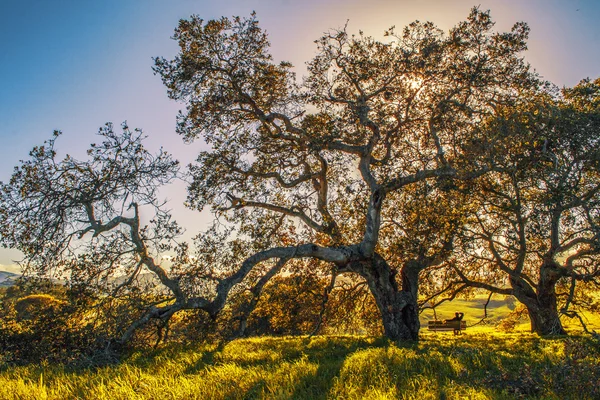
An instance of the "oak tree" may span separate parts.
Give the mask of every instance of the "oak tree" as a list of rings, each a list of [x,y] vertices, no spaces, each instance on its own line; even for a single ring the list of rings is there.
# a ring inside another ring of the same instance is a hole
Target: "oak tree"
[[[583,322],[577,311],[594,304],[581,290],[586,285],[598,288],[600,273],[600,177],[599,173],[600,91],[600,79],[583,81],[573,88],[566,88],[557,93],[551,92],[532,94],[528,105],[520,108],[511,108],[493,122],[505,136],[505,150],[497,150],[504,155],[503,161],[497,163],[494,172],[478,180],[473,196],[477,211],[471,224],[467,225],[462,266],[455,270],[461,283],[516,297],[527,309],[531,323],[531,330],[542,335],[565,334],[560,316],[578,317]]]
[[[495,136],[481,127],[481,122],[495,115],[500,106],[516,104],[521,93],[538,85],[535,77],[518,54],[526,48],[528,26],[518,22],[509,33],[494,33],[490,14],[473,8],[468,18],[445,34],[429,22],[413,22],[402,31],[388,30],[383,41],[362,34],[350,35],[345,28],[330,32],[317,41],[317,54],[308,64],[308,75],[299,84],[289,63],[273,61],[266,33],[259,27],[256,17],[213,20],[206,22],[195,16],[181,21],[174,35],[181,51],[173,60],[155,58],[155,72],[161,76],[172,99],[185,103],[186,108],[178,116],[177,131],[187,140],[203,139],[211,150],[202,152],[190,170],[193,180],[189,187],[188,206],[200,210],[207,206],[242,232],[252,231],[256,238],[274,228],[280,230],[274,239],[264,242],[233,274],[242,278],[265,260],[281,265],[293,259],[317,259],[332,267],[331,274],[353,274],[365,280],[381,313],[385,335],[394,340],[418,338],[417,294],[419,272],[435,260],[431,259],[416,268],[410,257],[394,257],[386,247],[398,230],[382,230],[382,220],[393,220],[395,212],[402,212],[402,193],[421,182],[438,183],[437,188],[430,189],[432,196],[454,181],[468,181],[493,169]],[[217,285],[217,299],[225,298],[229,285]],[[273,226],[275,221],[282,221],[279,228]]]

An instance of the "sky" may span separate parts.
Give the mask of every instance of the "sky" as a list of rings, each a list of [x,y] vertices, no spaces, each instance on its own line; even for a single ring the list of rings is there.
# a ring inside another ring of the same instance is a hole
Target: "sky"
[[[515,22],[526,21],[531,29],[529,48],[524,57],[543,77],[559,86],[572,86],[585,77],[600,77],[600,1],[588,0],[259,0],[0,0],[0,181],[6,182],[19,161],[27,158],[32,147],[51,137],[53,130],[60,130],[64,133],[57,143],[60,151],[83,158],[99,127],[109,121],[117,125],[124,121],[131,127],[141,128],[148,135],[147,146],[154,151],[162,146],[185,164],[192,162],[203,143],[185,144],[175,132],[175,115],[183,106],[168,99],[160,78],[152,73],[153,57],[173,58],[177,51],[176,42],[170,39],[179,20],[195,14],[206,20],[227,16],[247,16],[255,10],[262,28],[268,32],[275,61],[291,61],[300,76],[305,75],[305,63],[315,55],[315,40],[328,30],[342,27],[347,22],[350,33],[361,31],[377,37],[393,25],[400,29],[414,20],[430,20],[445,31],[466,18],[472,6],[489,9],[498,31],[507,31]],[[210,214],[184,209],[185,188],[182,183],[163,189],[175,217],[192,235],[206,226]],[[15,261],[21,257],[18,251],[0,248],[0,270],[16,271]]]

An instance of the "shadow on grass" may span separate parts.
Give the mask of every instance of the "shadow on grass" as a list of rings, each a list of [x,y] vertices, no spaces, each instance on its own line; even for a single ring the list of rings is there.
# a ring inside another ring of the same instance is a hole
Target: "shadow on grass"
[[[366,340],[358,340],[354,338],[334,337],[315,337],[304,341],[306,346],[305,353],[309,362],[318,363],[318,368],[314,374],[304,375],[297,383],[291,398],[298,399],[327,399],[336,380],[339,379],[341,370],[347,358],[358,351],[364,350],[370,348],[380,348],[385,346],[389,343],[386,339]]]
[[[578,355],[577,341],[573,342],[571,354],[563,354],[568,338],[544,339],[529,335],[499,337],[484,335],[464,335],[456,338],[449,334],[424,336],[418,343],[391,344],[385,339],[328,336],[308,338],[288,337],[266,337],[245,339],[206,347],[201,356],[184,370],[184,374],[195,374],[227,364],[233,364],[243,369],[260,371],[236,397],[245,398],[269,397],[303,399],[324,399],[338,396],[364,398],[369,396],[369,387],[399,396],[425,392],[433,398],[454,398],[478,393],[493,398],[537,398],[547,396],[570,398],[577,392],[594,390],[577,378],[582,375],[588,383],[597,378],[599,364],[595,360],[588,366],[576,359],[586,355]],[[162,351],[152,355],[145,355],[145,359],[166,356]],[[580,345],[589,349],[590,345],[585,339]],[[230,377],[233,385],[236,378]]]
[[[259,379],[247,389],[243,398],[258,398],[265,394],[269,396],[274,389],[282,389],[286,392],[283,397],[307,399],[322,399],[326,398],[347,357],[358,351],[369,348],[379,348],[386,345],[387,341],[383,339],[361,338],[338,336],[319,336],[311,338],[285,337],[252,338],[232,341],[228,343],[222,343],[211,351],[205,351],[197,362],[185,369],[185,374],[195,374],[212,367],[218,368],[220,365],[232,363],[245,369],[258,368],[269,371],[273,375],[281,374],[287,380],[292,373],[298,374],[298,379],[288,383],[288,387],[283,388],[277,387],[273,389],[273,382],[268,382],[264,379]],[[302,365],[317,366],[315,371],[303,370],[297,370],[296,362]]]
[[[222,352],[227,343],[222,341],[217,343],[213,349],[204,351],[201,356],[199,360],[195,363],[187,367],[184,372],[186,374],[195,374],[209,366],[215,365],[216,362],[215,357]]]
[[[495,399],[536,398],[585,399],[600,398],[600,350],[595,341],[588,337],[542,338],[531,335],[466,335],[455,337],[449,334],[424,335],[419,342],[393,344],[384,339],[345,336],[291,337],[268,337],[252,338],[214,344],[182,345],[165,346],[159,349],[136,351],[123,358],[123,364],[143,370],[143,374],[183,374],[183,381],[206,382],[198,387],[217,388],[220,398],[284,398],[307,399],[344,398],[465,398],[482,397]],[[43,372],[45,383],[86,372],[32,367],[22,375],[35,382]],[[106,379],[118,378],[121,368],[107,368],[103,373]]]

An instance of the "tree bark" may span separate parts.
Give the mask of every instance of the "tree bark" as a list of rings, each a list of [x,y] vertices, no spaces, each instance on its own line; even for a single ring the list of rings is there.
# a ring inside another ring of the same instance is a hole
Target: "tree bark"
[[[402,270],[402,288],[399,290],[396,280],[396,271],[392,270],[383,258],[375,254],[372,260],[361,262],[359,268],[352,268],[365,279],[374,298],[381,315],[385,336],[394,342],[409,341],[417,341],[420,327],[417,302],[418,280],[419,269],[411,263],[406,264]]]
[[[515,292],[515,297],[526,306],[530,320],[531,326],[531,332],[542,336],[565,335],[566,333],[560,320],[557,304],[556,288],[556,284],[561,277],[561,270],[552,260],[544,263],[540,269],[540,278],[535,292],[526,282],[522,281],[511,279],[511,284]]]
[[[559,318],[559,315],[556,306],[556,302],[552,305],[548,305],[533,307],[527,307],[531,325],[531,331],[541,336],[565,335],[566,333]]]

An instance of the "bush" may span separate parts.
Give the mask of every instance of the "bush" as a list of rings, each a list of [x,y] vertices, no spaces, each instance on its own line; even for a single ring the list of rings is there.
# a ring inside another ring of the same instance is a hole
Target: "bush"
[[[22,320],[35,320],[43,318],[44,316],[48,314],[52,315],[60,312],[62,308],[66,305],[65,301],[61,300],[50,294],[31,294],[23,297],[17,300],[14,307],[17,314],[17,319]]]
[[[4,362],[19,364],[44,361],[69,363],[94,357],[95,353],[106,349],[107,339],[106,331],[100,327],[97,312],[89,307],[90,302],[69,297],[66,288],[56,287],[48,293],[31,293],[34,288],[21,286],[12,288],[4,293],[0,299],[0,349],[4,355]]]

